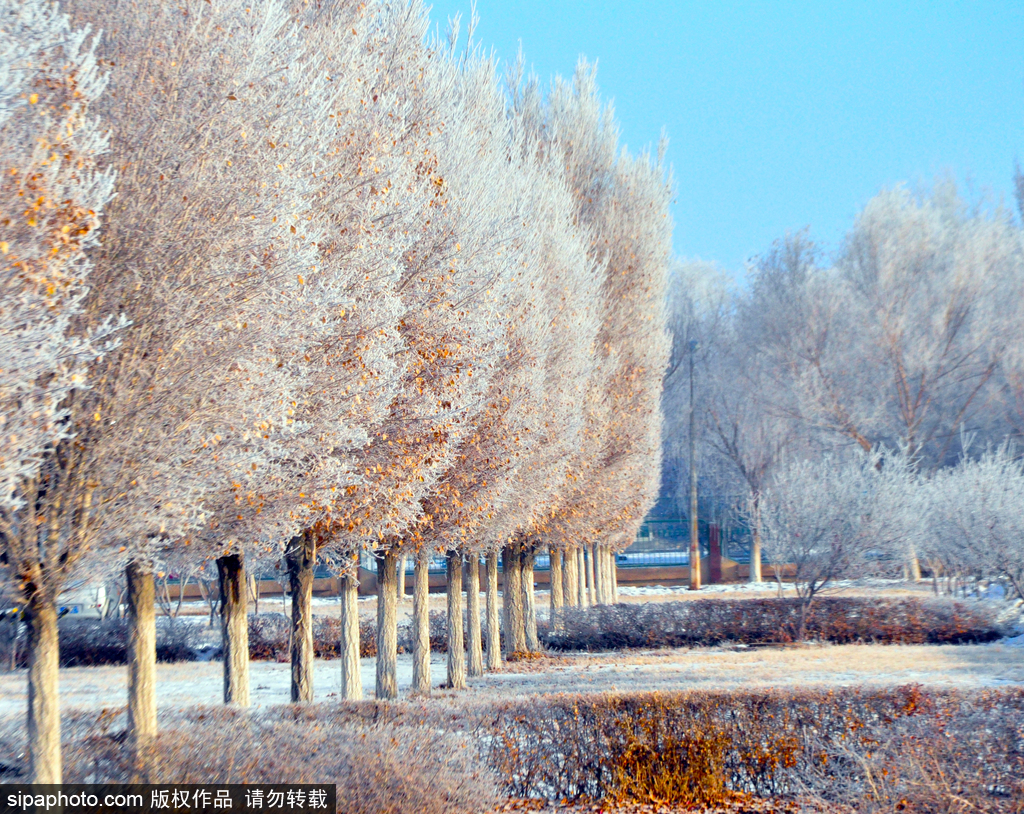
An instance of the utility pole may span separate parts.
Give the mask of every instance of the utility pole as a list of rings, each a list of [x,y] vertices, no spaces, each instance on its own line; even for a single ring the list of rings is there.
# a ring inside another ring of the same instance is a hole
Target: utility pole
[[[699,342],[691,338],[689,345],[690,400],[689,411],[689,447],[690,469],[690,509],[689,513],[690,533],[690,552],[689,557],[690,579],[690,590],[697,590],[701,589],[700,556],[697,515],[697,485],[695,451],[695,421],[694,398],[694,354]]]

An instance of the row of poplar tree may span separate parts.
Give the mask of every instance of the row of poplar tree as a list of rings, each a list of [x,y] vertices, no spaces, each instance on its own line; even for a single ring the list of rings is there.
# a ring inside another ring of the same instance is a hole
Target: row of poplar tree
[[[630,542],[659,485],[660,383],[668,352],[663,306],[670,246],[670,180],[662,157],[622,150],[612,109],[597,96],[593,67],[581,62],[571,82],[557,80],[546,91],[517,64],[502,78],[492,57],[458,42],[456,21],[445,41],[429,38],[427,14],[418,0],[317,3],[125,0],[0,0],[0,518],[0,559],[23,605],[29,634],[29,751],[32,782],[58,782],[61,776],[56,599],[69,576],[127,573],[130,625],[129,738],[141,752],[155,735],[153,575],[179,560],[217,562],[225,636],[225,701],[244,704],[248,698],[245,569],[284,556],[293,586],[293,700],[312,698],[311,587],[315,563],[332,562],[346,582],[344,605],[352,630],[357,553],[370,548],[380,563],[378,695],[395,696],[395,566],[402,555],[416,557],[417,687],[426,689],[426,556],[448,553],[451,621],[461,627],[460,565],[504,552],[506,589],[506,638],[513,650],[526,648],[532,552],[547,547],[569,590],[578,592],[582,550],[589,549],[598,596],[612,596],[612,552]],[[449,684],[464,682],[459,664],[451,664]],[[479,570],[468,569],[472,603]]]

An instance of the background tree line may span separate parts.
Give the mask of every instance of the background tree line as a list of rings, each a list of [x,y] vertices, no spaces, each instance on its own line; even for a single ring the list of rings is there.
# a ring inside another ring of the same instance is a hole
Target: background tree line
[[[906,570],[917,579],[923,566],[934,578],[1002,578],[1019,596],[1024,547],[1024,503],[1021,499],[1021,434],[1024,429],[1024,243],[1020,219],[1001,205],[966,202],[950,180],[940,180],[930,189],[915,194],[900,186],[881,192],[866,205],[834,257],[827,257],[804,231],[785,236],[752,263],[745,287],[734,287],[712,263],[684,262],[674,265],[670,296],[673,351],[665,383],[665,493],[683,495],[688,485],[688,356],[693,339],[698,425],[695,438],[704,502],[739,519],[751,531],[752,579],[761,579],[761,545],[770,545],[772,559],[805,563],[805,587],[814,595],[816,582],[852,572]]]

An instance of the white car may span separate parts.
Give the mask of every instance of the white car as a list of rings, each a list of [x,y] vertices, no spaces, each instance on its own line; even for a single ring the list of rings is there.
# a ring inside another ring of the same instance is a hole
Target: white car
[[[103,616],[109,602],[106,587],[103,583],[90,583],[82,579],[68,584],[63,591],[59,594],[57,604],[60,615],[75,615],[98,618]]]

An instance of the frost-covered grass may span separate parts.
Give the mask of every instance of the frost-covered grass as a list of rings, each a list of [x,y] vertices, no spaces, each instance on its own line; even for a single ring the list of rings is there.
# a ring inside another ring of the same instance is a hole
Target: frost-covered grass
[[[977,688],[1024,684],[1024,665],[1018,648],[1006,643],[974,646],[876,645],[805,646],[770,648],[711,648],[659,650],[611,657],[579,655],[572,658],[570,664],[518,675],[501,674],[489,678],[490,687],[520,694],[559,692],[583,692],[706,689],[725,689],[862,685],[883,686],[916,683],[937,687]]]
[[[505,671],[469,680],[469,690],[463,694],[439,693],[444,696],[476,702],[496,695],[511,696],[551,693],[729,688],[867,685],[880,686],[914,683],[938,687],[977,688],[1024,684],[1024,664],[1019,646],[1006,642],[975,646],[859,645],[732,649],[722,648],[676,649],[623,654],[573,655],[510,667]],[[222,696],[222,667],[217,661],[157,665],[157,693],[160,710],[186,709],[203,705],[218,706]],[[65,710],[98,710],[126,704],[127,668],[107,666],[60,670],[61,703]],[[289,664],[254,661],[250,666],[253,703],[260,708],[289,702]],[[0,673],[0,717],[23,716],[27,699],[26,672]],[[336,698],[340,687],[340,661],[316,660],[314,671],[315,698],[326,701]],[[411,684],[411,655],[398,656],[399,691],[405,696]],[[372,698],[375,666],[373,659],[362,659],[363,691]],[[431,670],[435,686],[445,681],[444,655],[435,654]]]
[[[726,595],[735,598],[777,596],[793,597],[797,595],[794,584],[784,581],[780,583],[771,576],[770,567],[766,567],[765,579],[760,583],[741,582],[703,585],[698,591],[690,590],[688,585],[621,585],[618,589],[620,601],[659,601],[658,597],[671,597],[675,599],[691,599],[719,595]],[[909,583],[903,580],[874,578],[836,580],[830,584],[829,595],[858,596],[865,595],[895,597],[922,595],[930,590],[927,583]]]

